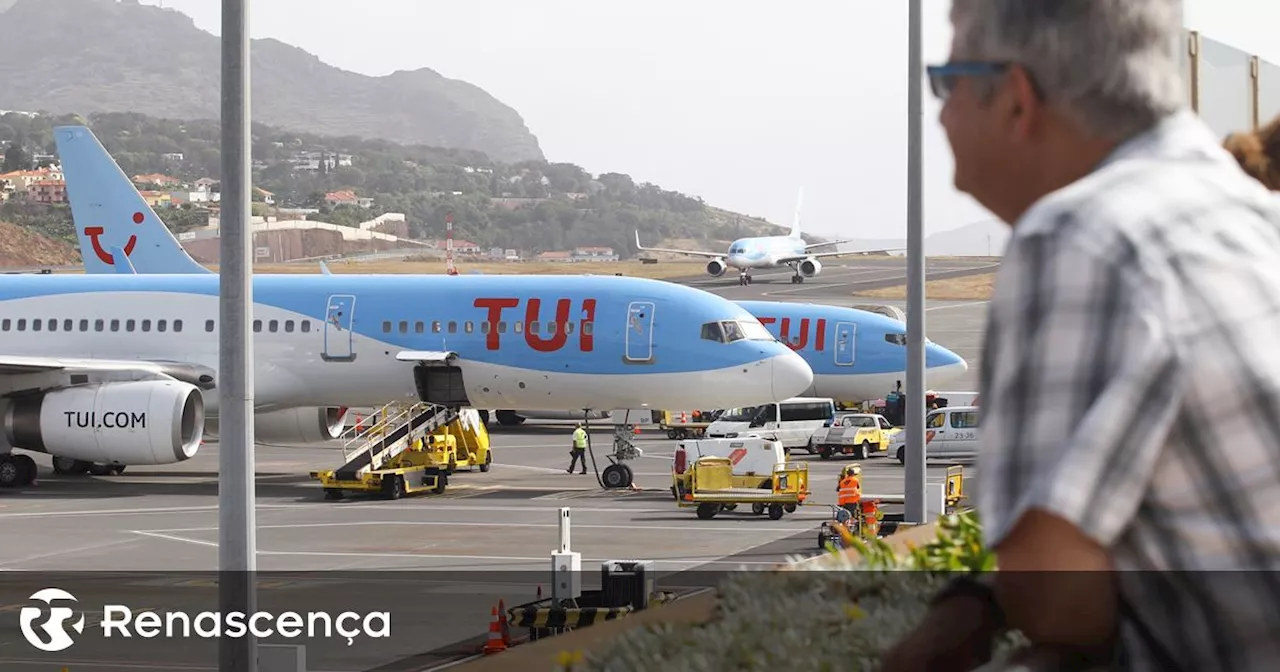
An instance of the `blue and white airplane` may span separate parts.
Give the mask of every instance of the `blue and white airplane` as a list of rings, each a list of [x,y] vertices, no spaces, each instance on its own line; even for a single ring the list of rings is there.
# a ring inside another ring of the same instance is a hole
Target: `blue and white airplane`
[[[745,285],[751,283],[751,271],[755,269],[770,269],[785,265],[791,268],[794,274],[791,279],[792,283],[803,283],[805,279],[820,275],[822,268],[820,259],[832,257],[886,253],[890,249],[849,252],[835,251],[815,252],[816,249],[851,242],[846,240],[807,244],[801,235],[800,194],[794,220],[788,236],[774,236],[748,237],[733,241],[726,253],[645,247],[641,244],[638,229],[635,233],[637,248],[642,251],[689,255],[710,258],[706,268],[707,273],[714,277],[721,277],[731,267],[739,270],[739,283]]]
[[[211,272],[190,257],[91,132],[85,127],[64,127],[55,134],[87,273],[162,273],[207,274]],[[782,302],[746,301],[737,303],[760,320],[773,334],[801,355],[814,373],[814,383],[803,396],[825,396],[849,403],[881,397],[905,377],[906,356],[904,347],[906,328],[902,322],[871,312],[835,306]],[[926,347],[927,383],[935,387],[954,381],[968,370],[965,360],[942,346],[930,343]],[[315,418],[329,418],[332,436],[341,433],[340,422],[335,419],[334,409],[296,409],[257,416],[258,426],[270,428],[280,421],[291,427]],[[498,422],[517,425],[521,420],[520,410],[496,410]],[[704,337],[737,337],[735,333],[717,335],[714,327]],[[556,410],[569,413],[571,407]],[[124,247],[113,254],[109,250]],[[603,413],[612,409],[599,407]]]

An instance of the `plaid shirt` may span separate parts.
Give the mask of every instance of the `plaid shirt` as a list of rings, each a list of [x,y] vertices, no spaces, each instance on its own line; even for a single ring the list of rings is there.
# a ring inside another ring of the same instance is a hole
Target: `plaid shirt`
[[[1185,111],[1122,146],[1089,176],[1040,200],[1017,222],[997,276],[981,368],[982,419],[977,501],[989,545],[999,544],[1024,512],[1036,507],[1067,519],[1111,553],[1122,574],[1122,591],[1153,636],[1183,669],[1280,670],[1280,485],[1280,201],[1244,173],[1197,118]],[[1133,669],[1165,669],[1127,626],[1125,642],[1137,659]]]

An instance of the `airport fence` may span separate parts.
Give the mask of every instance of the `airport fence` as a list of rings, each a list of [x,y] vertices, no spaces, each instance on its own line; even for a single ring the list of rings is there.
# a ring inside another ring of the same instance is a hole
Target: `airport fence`
[[[1280,116],[1280,66],[1222,42],[1206,37],[1198,31],[1184,30],[1184,47],[1180,51],[1183,78],[1191,108],[1222,138],[1233,132],[1254,130]]]

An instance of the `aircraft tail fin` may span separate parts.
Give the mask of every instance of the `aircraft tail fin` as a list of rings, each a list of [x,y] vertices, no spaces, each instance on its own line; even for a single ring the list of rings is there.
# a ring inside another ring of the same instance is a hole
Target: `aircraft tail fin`
[[[84,126],[64,126],[53,129],[86,273],[130,272],[117,267],[120,251],[134,272],[183,274],[212,273],[189,255],[92,132]],[[114,254],[111,248],[121,248]]]
[[[118,274],[138,274],[130,259],[121,246],[113,246],[109,248],[109,256],[113,259],[115,272]]]
[[[797,198],[797,203],[793,223],[790,231],[789,236],[793,238],[801,238],[801,215],[803,196],[803,188],[801,188]]]

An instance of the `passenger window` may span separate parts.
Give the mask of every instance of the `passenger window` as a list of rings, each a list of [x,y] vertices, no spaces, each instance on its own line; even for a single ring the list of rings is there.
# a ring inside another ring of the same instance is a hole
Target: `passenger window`
[[[10,331],[11,327],[11,320],[5,317],[0,323],[0,330],[6,331]]]
[[[941,428],[945,419],[943,414],[940,413],[929,415],[926,423],[926,427],[931,428]]]
[[[162,319],[157,321],[157,332],[165,332],[167,329],[167,320]]]
[[[575,329],[575,322],[566,322],[564,325],[564,333],[569,334],[573,333]]]
[[[539,327],[541,323],[537,321],[529,322],[528,329],[528,333],[536,335],[540,333],[540,329]]]
[[[457,325],[456,321],[450,321],[448,324],[448,333],[457,333]]]
[[[38,319],[32,319],[32,331],[36,332],[41,331],[42,320]]]
[[[127,332],[131,332],[135,331],[136,327],[136,319],[127,319],[125,324],[126,326],[125,328]]]
[[[291,320],[286,320],[284,324],[284,330],[286,333],[290,333],[294,332],[295,321]]]
[[[110,323],[110,331],[114,332],[118,332],[120,329],[120,319],[112,319]]]
[[[420,321],[416,321],[414,327],[415,325],[415,333],[422,334],[425,330],[425,326],[424,322]]]
[[[253,321],[253,331],[261,333],[262,329],[262,320],[257,319]]]
[[[498,321],[498,333],[506,333],[507,329],[507,323],[504,321]]]
[[[392,323],[389,321],[383,321],[382,326],[382,331],[385,333],[390,333],[392,329]]]
[[[63,331],[74,331],[74,320],[70,319],[64,319],[63,324]]]
[[[81,332],[85,332],[89,331],[89,320],[85,319],[81,319],[79,322],[79,329]]]
[[[465,321],[464,326],[464,332],[469,334],[473,332],[473,321]]]
[[[517,321],[513,323],[513,332],[518,334],[523,332],[523,321]]]
[[[272,333],[277,333],[279,329],[279,321],[274,319],[269,321],[268,326],[268,330]]]
[[[305,320],[300,322],[300,328],[301,332],[305,333],[309,333],[311,331],[310,322],[309,320]]]
[[[215,324],[214,320],[206,320],[205,325],[205,332],[213,332]]]
[[[17,331],[26,331],[26,319],[18,319],[17,324]]]
[[[432,333],[440,333],[442,329],[440,321],[432,321]]]
[[[179,319],[173,321],[173,332],[181,332],[183,325],[183,321]]]
[[[104,331],[105,325],[105,321],[102,319],[97,319],[94,323],[94,331],[99,332]]]
[[[584,322],[582,328],[582,334],[587,335],[592,335],[594,330],[593,328],[594,322]]]
[[[557,324],[559,323],[550,320],[547,324],[547,335],[555,334],[557,331]]]
[[[491,323],[488,321],[480,322],[480,329],[482,334],[488,334],[490,331],[490,327]]]
[[[141,330],[144,332],[150,332],[151,328],[151,320],[147,319],[141,320]]]
[[[408,321],[399,321],[399,333],[408,333]]]

